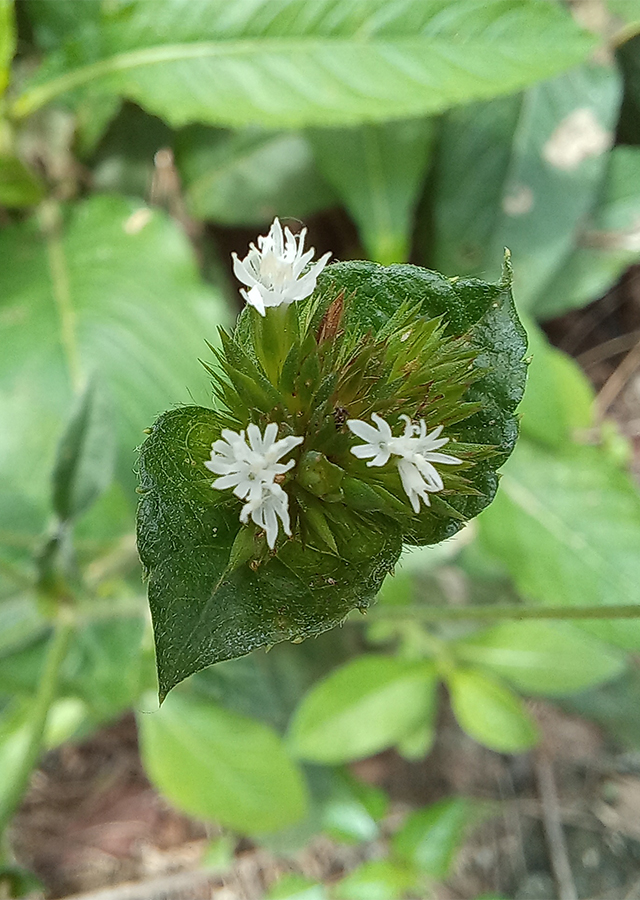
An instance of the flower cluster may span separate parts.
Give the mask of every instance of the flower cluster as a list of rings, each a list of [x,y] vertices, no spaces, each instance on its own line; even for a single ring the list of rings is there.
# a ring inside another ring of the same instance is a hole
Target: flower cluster
[[[255,524],[266,531],[267,543],[272,550],[275,545],[279,528],[277,519],[280,518],[285,534],[291,535],[287,494],[278,482],[295,464],[293,460],[283,463],[278,461],[304,440],[300,436],[289,436],[277,441],[278,427],[274,422],[266,426],[263,437],[255,424],[249,424],[246,431],[248,442],[244,430],[237,433],[225,428],[221,434],[221,438],[212,444],[211,458],[203,464],[212,472],[221,476],[212,483],[212,487],[221,490],[233,488],[233,493],[246,502],[240,513],[240,521],[246,525],[250,517]]]
[[[241,261],[236,254],[232,254],[234,272],[238,280],[249,287],[248,291],[241,287],[240,292],[248,304],[252,306],[264,317],[266,307],[275,307],[306,298],[314,291],[318,277],[332,254],[326,253],[314,264],[307,269],[315,252],[314,247],[303,253],[306,227],[296,237],[286,226],[284,230],[276,217],[267,236],[258,236],[257,241],[258,247],[251,243],[248,255]]]
[[[405,421],[405,429],[402,436],[394,437],[389,424],[374,412],[371,417],[376,427],[356,418],[348,420],[347,425],[351,432],[366,443],[351,448],[351,453],[361,459],[371,458],[367,465],[379,467],[386,465],[392,455],[397,457],[396,463],[403,487],[415,512],[420,512],[420,498],[426,506],[430,506],[429,493],[443,490],[443,481],[433,463],[452,465],[460,464],[461,460],[451,455],[434,452],[448,443],[449,438],[439,438],[444,426],[437,427],[428,434],[424,420],[415,425],[407,415],[401,415],[400,419]]]

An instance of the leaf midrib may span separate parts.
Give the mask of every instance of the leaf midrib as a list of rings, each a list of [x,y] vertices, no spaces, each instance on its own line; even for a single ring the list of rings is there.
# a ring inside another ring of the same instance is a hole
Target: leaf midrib
[[[357,45],[381,48],[418,48],[426,52],[427,47],[448,46],[455,42],[455,36],[439,37],[400,36],[391,38],[369,40],[357,39],[353,35],[332,37],[310,38],[297,36],[282,38],[254,38],[250,39],[189,42],[156,45],[118,53],[85,65],[27,89],[15,100],[11,112],[17,118],[26,117],[56,97],[75,89],[95,79],[139,68],[166,63],[214,57],[223,58],[246,55],[252,56],[296,50],[307,54],[315,49],[334,48],[341,45],[351,50]],[[464,47],[484,45],[494,53],[500,51],[493,40],[475,37],[464,41]],[[404,75],[408,81],[413,79],[405,70]]]

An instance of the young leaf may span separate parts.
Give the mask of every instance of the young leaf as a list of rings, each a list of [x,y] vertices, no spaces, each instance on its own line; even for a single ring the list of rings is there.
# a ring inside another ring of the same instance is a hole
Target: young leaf
[[[471,668],[459,668],[452,671],[447,678],[453,711],[461,727],[473,738],[491,749],[505,753],[519,753],[531,749],[538,740],[538,729],[526,710],[522,702],[509,688],[491,677]]]
[[[417,728],[429,711],[436,674],[430,663],[408,661],[389,656],[367,655],[348,663],[317,684],[304,699],[295,714],[290,727],[290,743],[297,756],[310,761],[335,764],[372,755],[396,743]]]
[[[337,883],[334,890],[335,900],[402,900],[415,885],[415,873],[405,866],[388,859],[372,859],[362,863]]]
[[[523,596],[542,604],[571,606],[582,605],[600,606],[638,604],[640,577],[640,496],[630,477],[615,466],[603,451],[597,447],[571,446],[561,455],[551,453],[523,439],[503,474],[497,503],[479,520],[481,542],[506,565]],[[579,624],[602,639],[627,649],[640,648],[640,619],[583,621]]]
[[[10,208],[21,208],[35,205],[44,197],[44,186],[33,172],[17,157],[10,155],[0,155],[0,205]]]
[[[504,623],[455,643],[455,654],[465,662],[488,669],[510,682],[520,690],[536,694],[560,695],[580,691],[615,678],[624,670],[624,655],[568,623],[536,621],[520,622],[515,621]]]
[[[368,257],[385,265],[407,261],[413,225],[413,216],[431,157],[431,149],[435,135],[435,123],[427,118],[365,126],[356,129],[318,129],[311,132],[310,138],[319,168],[355,221]]]
[[[224,709],[210,702],[203,702],[182,694],[173,694],[159,711],[138,714],[143,764],[151,780],[168,799],[189,814],[218,822],[230,828],[252,834],[276,830],[296,822],[305,813],[306,793],[301,774],[291,761],[275,732],[258,722]]]
[[[581,30],[558,4],[524,0],[515,5],[504,0],[461,0],[452,6],[448,0],[371,0],[336,8],[334,0],[314,0],[312,16],[306,0],[237,0],[230,14],[227,5],[210,0],[200,3],[198,16],[185,15],[183,2],[172,0],[150,5],[146,0],[131,0],[124,18],[120,9],[92,2],[92,22],[84,14],[61,48],[49,54],[39,72],[24,87],[13,106],[14,115],[27,116],[54,99],[80,89],[123,95],[177,127],[192,122],[238,126],[259,124],[273,128],[313,125],[342,125],[421,116],[476,99],[505,94],[582,62],[591,52],[597,41]]]
[[[470,824],[477,818],[479,810],[477,804],[464,798],[442,800],[414,812],[407,818],[402,827],[393,837],[392,846],[395,854],[408,865],[413,866],[421,872],[434,878],[443,879],[448,875],[459,847],[463,840]]]
[[[103,491],[108,487],[112,477],[116,450],[111,399],[98,379],[94,378],[89,383],[78,401],[59,443],[53,473],[53,508],[60,520],[64,522],[75,518],[88,509]]]

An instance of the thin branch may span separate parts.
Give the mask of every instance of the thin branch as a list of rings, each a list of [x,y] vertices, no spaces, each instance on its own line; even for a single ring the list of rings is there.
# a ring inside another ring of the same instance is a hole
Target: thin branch
[[[559,900],[579,900],[571,869],[562,823],[557,788],[551,762],[546,752],[542,749],[534,756],[534,766],[539,793],[542,805],[543,823],[552,870],[557,885]]]
[[[536,607],[515,604],[509,605],[496,605],[490,604],[485,606],[467,606],[463,607],[407,606],[373,608],[368,614],[369,618],[380,619],[416,618],[427,622],[432,621],[464,620],[475,621],[510,619],[516,620],[535,619],[609,619],[640,618],[640,605]]]
[[[596,409],[601,420],[627,384],[634,373],[640,366],[640,340],[632,349],[608,379],[598,394],[596,400]]]

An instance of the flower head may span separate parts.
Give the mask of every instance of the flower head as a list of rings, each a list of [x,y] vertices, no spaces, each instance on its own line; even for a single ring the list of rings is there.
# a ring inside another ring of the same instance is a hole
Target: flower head
[[[444,426],[438,427],[428,433],[423,419],[416,424],[406,415],[399,416],[405,423],[404,434],[395,438],[388,423],[374,412],[371,417],[376,428],[361,420],[347,420],[347,427],[366,443],[351,448],[351,453],[359,458],[371,458],[367,466],[384,466],[392,455],[398,457],[396,463],[403,487],[415,512],[419,512],[421,498],[425,505],[430,505],[428,493],[442,490],[444,486],[441,476],[433,463],[452,465],[460,464],[461,460],[451,455],[435,452],[448,442],[449,438],[439,438]]]
[[[332,254],[326,253],[305,272],[314,255],[314,247],[303,253],[306,227],[296,237],[286,226],[284,230],[276,217],[268,234],[257,238],[258,247],[251,243],[247,256],[241,261],[236,253],[232,254],[234,272],[238,280],[249,287],[248,291],[241,287],[240,292],[248,304],[254,306],[261,315],[265,316],[265,308],[277,306],[306,298],[313,292],[319,275]]]
[[[277,441],[278,427],[276,423],[268,423],[262,435],[257,425],[251,423],[246,431],[234,432],[228,429],[222,431],[221,438],[212,444],[211,458],[203,464],[211,471],[220,476],[211,485],[218,490],[232,489],[235,496],[247,501],[240,514],[240,519],[245,525],[250,518],[267,533],[267,543],[272,550],[278,534],[277,515],[280,519],[286,534],[291,535],[288,508],[288,496],[275,479],[290,470],[295,464],[293,460],[283,463],[279,460],[304,440],[299,436],[288,436]]]

